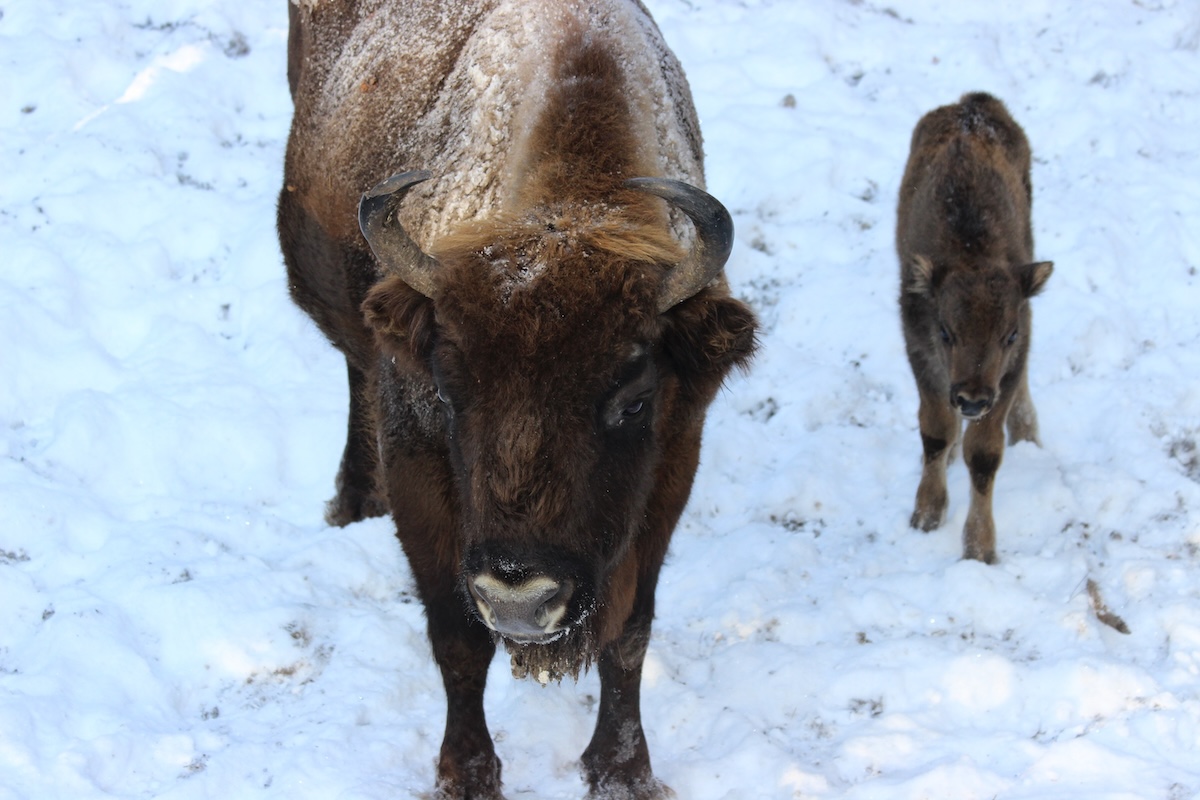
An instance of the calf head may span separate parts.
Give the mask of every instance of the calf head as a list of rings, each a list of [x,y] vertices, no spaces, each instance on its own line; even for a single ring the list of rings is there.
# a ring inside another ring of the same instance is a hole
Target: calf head
[[[1052,262],[977,265],[970,268],[954,268],[917,255],[905,266],[904,291],[923,300],[929,333],[934,340],[928,346],[948,377],[949,391],[948,402],[967,419],[978,419],[987,414],[999,400],[1002,378],[1013,371],[1028,351],[1030,315],[1027,300],[1041,290],[1052,271]]]
[[[471,610],[510,646],[515,669],[553,676],[576,672],[619,633],[632,607],[639,572],[650,549],[642,538],[661,536],[658,560],[691,484],[704,409],[729,369],[748,360],[754,346],[754,317],[745,305],[706,285],[718,277],[730,248],[732,226],[721,204],[691,186],[656,179],[620,188],[613,204],[539,209],[526,215],[467,226],[438,244],[435,257],[421,253],[394,220],[394,209],[406,186],[428,175],[399,176],[364,198],[360,213],[363,231],[387,274],[369,294],[363,309],[381,347],[401,368],[426,377],[443,410],[448,458],[458,494],[457,566]],[[650,195],[665,196],[696,222],[698,245],[685,255],[670,235],[660,202]]]

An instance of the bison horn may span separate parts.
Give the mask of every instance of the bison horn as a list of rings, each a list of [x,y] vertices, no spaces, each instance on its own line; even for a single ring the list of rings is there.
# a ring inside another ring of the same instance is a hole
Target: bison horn
[[[395,214],[400,202],[411,187],[432,177],[432,173],[420,170],[397,174],[377,185],[362,196],[359,206],[359,226],[371,249],[382,266],[397,275],[412,288],[428,297],[432,297],[436,288],[435,276],[437,265],[436,259],[424,253],[403,228]]]
[[[700,189],[681,181],[662,178],[639,177],[626,180],[626,186],[663,198],[681,210],[692,220],[697,232],[697,243],[680,264],[669,273],[660,292],[658,310],[662,313],[696,294],[720,274],[731,252],[733,240],[733,223],[727,210],[717,199]]]

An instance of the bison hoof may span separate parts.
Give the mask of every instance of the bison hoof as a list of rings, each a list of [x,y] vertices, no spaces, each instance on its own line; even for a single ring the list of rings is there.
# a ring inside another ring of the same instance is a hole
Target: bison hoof
[[[675,792],[665,784],[655,778],[651,777],[631,784],[612,781],[603,781],[593,786],[587,796],[587,800],[671,800],[676,797]]]
[[[499,791],[484,790],[486,791],[478,791],[458,789],[449,789],[440,786],[430,800],[507,800]],[[422,797],[428,797],[428,795],[421,794]]]
[[[382,516],[388,512],[386,505],[378,498],[372,495],[356,492],[341,492],[326,504],[325,518],[327,523],[332,526],[342,527],[368,518]]]
[[[462,776],[457,779],[450,779],[443,776],[439,777],[436,788],[431,800],[506,800],[500,789],[499,768],[499,761],[494,759],[476,774],[471,776]]]
[[[463,789],[458,787],[450,788],[440,785],[430,800],[507,800],[499,791],[488,790],[480,791]],[[422,798],[430,796],[422,794]]]

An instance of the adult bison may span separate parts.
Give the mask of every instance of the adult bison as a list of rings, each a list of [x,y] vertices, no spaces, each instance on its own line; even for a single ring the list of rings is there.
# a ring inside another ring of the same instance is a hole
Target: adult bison
[[[685,77],[646,11],[636,0],[306,0],[290,6],[288,77],[295,105],[277,221],[293,297],[346,357],[351,394],[347,440],[328,520],[339,525],[390,511],[426,611],[429,635],[448,698],[446,728],[437,769],[439,797],[500,798],[500,765],[485,723],[483,700],[486,673],[498,641],[507,647],[515,673],[552,681],[596,663],[602,687],[597,724],[581,762],[593,797],[657,798],[670,792],[653,777],[640,717],[639,688],[660,566],[694,478],[706,408],[731,367],[746,364],[755,344],[755,320],[747,306],[729,296],[722,270],[733,236],[726,209],[704,192],[700,132]]]
[[[947,507],[946,464],[966,419],[963,453],[971,478],[970,504],[963,533],[964,557],[995,562],[995,532],[992,511],[992,485],[1003,455],[1005,423],[1011,441],[1037,441],[1037,418],[1027,384],[1027,365],[1031,328],[1030,298],[1041,290],[1052,271],[1052,262],[1034,262],[1031,214],[1030,148],[1024,133],[1000,101],[985,93],[972,93],[926,114],[916,126],[899,196],[897,247],[901,268],[900,304],[906,348],[920,395],[919,422],[924,452],[924,467],[910,524],[927,532],[941,525]]]

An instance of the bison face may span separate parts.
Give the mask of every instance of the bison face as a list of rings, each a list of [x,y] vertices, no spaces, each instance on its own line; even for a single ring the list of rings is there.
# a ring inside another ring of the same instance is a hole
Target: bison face
[[[1005,376],[1016,374],[1028,351],[1031,316],[1027,300],[1043,288],[1052,270],[1051,262],[952,269],[939,269],[923,256],[917,256],[907,268],[905,291],[919,299],[923,308],[924,326],[931,341],[924,346],[934,353],[948,384],[948,402],[968,420],[978,419],[987,414],[998,401]]]
[[[396,368],[427,380],[442,409],[444,448],[456,499],[456,553],[463,591],[474,614],[509,645],[519,671],[553,676],[575,672],[620,632],[631,611],[643,570],[655,570],[689,491],[696,464],[704,410],[729,369],[748,360],[754,346],[754,317],[743,304],[726,296],[723,285],[696,291],[662,309],[663,291],[679,291],[671,276],[685,256],[662,224],[641,227],[588,210],[560,209],[469,228],[438,245],[430,282],[416,292],[408,275],[388,275],[369,294],[363,309],[382,349],[395,357]]]
[[[545,345],[523,353],[508,336],[493,337],[444,317],[429,364],[446,419],[447,443],[459,498],[463,583],[483,623],[512,642],[545,643],[562,638],[572,631],[593,633],[585,622],[606,599],[606,584],[629,552],[642,524],[662,453],[663,412],[673,405],[674,385],[655,346],[623,336],[601,336],[604,321],[592,315],[574,321],[579,336],[553,337]]]

